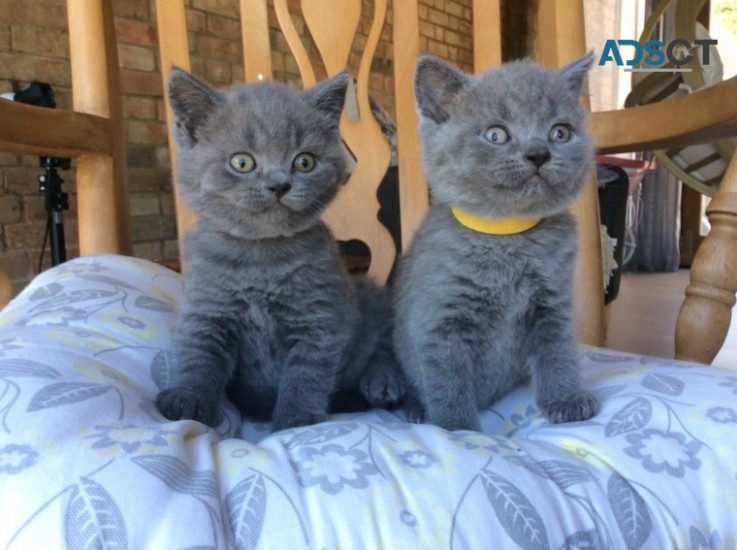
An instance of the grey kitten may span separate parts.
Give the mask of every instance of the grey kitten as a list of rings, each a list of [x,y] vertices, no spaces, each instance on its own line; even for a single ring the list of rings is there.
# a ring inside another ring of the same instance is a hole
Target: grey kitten
[[[593,395],[580,387],[572,305],[572,278],[576,247],[575,222],[567,211],[582,188],[592,167],[593,148],[585,129],[584,112],[579,103],[582,85],[593,59],[590,54],[557,71],[548,71],[530,62],[515,62],[473,77],[432,56],[421,56],[416,67],[415,90],[420,117],[424,165],[433,202],[406,256],[402,259],[396,284],[395,315],[395,349],[410,386],[405,405],[412,420],[432,423],[447,429],[481,429],[477,413],[532,376],[538,406],[552,423],[586,420],[596,413],[597,403]],[[522,218],[535,226],[510,235],[489,234],[467,227],[505,218]]]
[[[171,384],[156,397],[159,410],[169,419],[190,418],[213,426],[218,422],[225,393],[248,417],[273,421],[274,431],[324,421],[332,398],[336,409],[371,404],[384,406],[396,400],[400,391],[391,344],[390,301],[369,280],[354,282],[345,271],[331,233],[318,218],[349,176],[338,128],[349,75],[344,72],[302,93],[274,83],[217,90],[181,70],[173,69],[169,81],[169,94],[176,122],[179,190],[200,219],[185,237],[185,292],[175,327]]]

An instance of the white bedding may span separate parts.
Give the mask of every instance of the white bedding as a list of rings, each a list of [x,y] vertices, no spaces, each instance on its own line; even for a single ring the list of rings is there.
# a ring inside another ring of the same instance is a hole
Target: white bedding
[[[173,549],[191,548],[335,549],[552,548],[737,548],[737,373],[719,369],[582,347],[582,377],[603,402],[601,412],[589,422],[550,426],[535,408],[530,387],[517,390],[483,415],[484,433],[448,432],[432,426],[407,424],[401,412],[380,411],[335,416],[320,425],[271,434],[268,425],[243,422],[232,409],[217,432],[192,421],[167,422],[152,402],[167,374],[172,321],[182,286],[180,276],[150,262],[112,255],[78,259],[42,274],[0,314],[0,549],[90,548]]]

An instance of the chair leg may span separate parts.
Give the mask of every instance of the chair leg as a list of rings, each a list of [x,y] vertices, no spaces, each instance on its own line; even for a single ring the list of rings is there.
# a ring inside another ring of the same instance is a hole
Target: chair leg
[[[676,328],[676,358],[710,364],[723,344],[729,329],[737,288],[737,155],[730,164],[717,194],[707,209],[711,230],[698,249],[692,264],[689,284],[686,290],[686,297],[679,313]]]

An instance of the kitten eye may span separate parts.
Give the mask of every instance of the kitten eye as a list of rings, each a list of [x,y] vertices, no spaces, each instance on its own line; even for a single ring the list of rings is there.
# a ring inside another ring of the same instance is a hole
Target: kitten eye
[[[239,172],[243,173],[247,173],[252,171],[255,169],[256,165],[255,159],[248,153],[237,153],[232,155],[230,159],[230,164],[232,168]]]
[[[293,162],[293,167],[297,170],[301,172],[309,172],[313,170],[316,164],[314,156],[308,153],[299,153],[295,158]]]
[[[549,134],[549,139],[554,142],[560,143],[564,143],[570,140],[571,135],[571,131],[569,127],[563,124],[555,124],[552,128]]]
[[[488,141],[494,144],[501,144],[505,143],[509,140],[509,136],[507,132],[503,127],[499,126],[492,126],[487,129],[484,136]]]

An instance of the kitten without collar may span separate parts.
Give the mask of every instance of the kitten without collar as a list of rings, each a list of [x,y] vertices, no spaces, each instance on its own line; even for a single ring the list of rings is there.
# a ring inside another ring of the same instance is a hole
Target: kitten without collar
[[[217,90],[179,69],[171,71],[169,93],[176,123],[178,150],[178,188],[199,219],[185,239],[185,292],[175,327],[171,384],[156,397],[159,410],[169,419],[190,418],[212,425],[218,424],[226,394],[247,417],[273,421],[274,431],[324,421],[333,398],[341,409],[358,401],[378,405],[390,405],[401,393],[391,345],[390,305],[382,290],[367,280],[354,281],[346,274],[330,230],[318,219],[349,175],[338,129],[349,74],[342,73],[304,92],[268,83]]]

